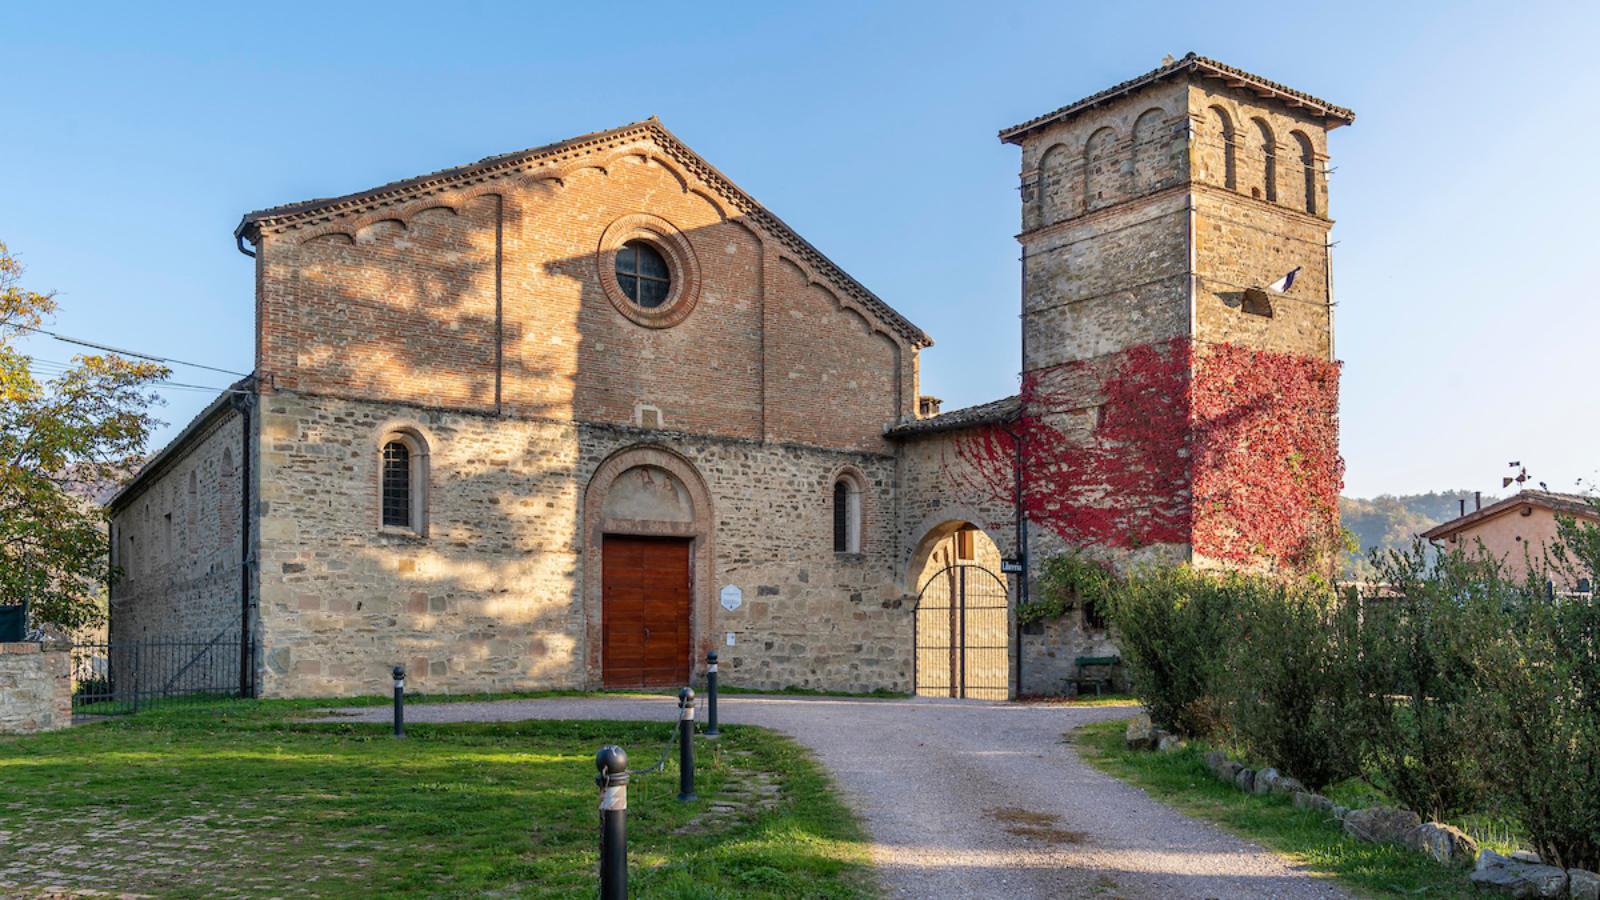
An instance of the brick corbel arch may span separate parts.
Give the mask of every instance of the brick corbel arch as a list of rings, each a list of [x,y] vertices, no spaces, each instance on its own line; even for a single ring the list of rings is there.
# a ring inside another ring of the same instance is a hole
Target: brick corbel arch
[[[605,534],[690,538],[692,587],[690,672],[696,679],[702,672],[705,653],[715,646],[716,614],[714,572],[714,520],[711,493],[696,467],[684,457],[664,446],[645,444],[619,449],[599,465],[585,488],[583,501],[582,550],[584,633],[584,680],[589,687],[599,687],[602,682],[602,547]],[[640,466],[658,467],[672,474],[686,488],[693,508],[690,522],[607,518],[605,514],[606,495],[621,475]]]

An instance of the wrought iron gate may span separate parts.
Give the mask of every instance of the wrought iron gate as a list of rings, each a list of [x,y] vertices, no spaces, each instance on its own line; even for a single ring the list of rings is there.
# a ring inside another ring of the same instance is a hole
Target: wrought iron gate
[[[259,664],[259,644],[247,635],[225,630],[207,638],[118,640],[108,643],[74,643],[72,650],[72,705],[74,713],[105,715],[129,713],[152,706],[179,703],[209,703],[228,698],[253,697],[256,693],[255,672]]]
[[[994,573],[976,564],[956,564],[939,571],[923,584],[915,607],[914,642],[914,684],[918,695],[1003,700],[1009,697],[1009,631],[1007,590],[1005,582]]]

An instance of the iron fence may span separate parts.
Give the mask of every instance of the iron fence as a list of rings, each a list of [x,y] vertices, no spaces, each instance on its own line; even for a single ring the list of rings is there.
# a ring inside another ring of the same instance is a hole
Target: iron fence
[[[255,696],[254,681],[259,648],[255,641],[234,631],[192,639],[147,639],[75,644],[72,653],[72,706],[75,714],[96,715],[124,714],[159,705],[210,702],[223,699]]]

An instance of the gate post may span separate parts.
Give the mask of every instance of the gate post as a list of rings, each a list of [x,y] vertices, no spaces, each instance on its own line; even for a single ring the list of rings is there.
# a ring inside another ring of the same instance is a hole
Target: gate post
[[[966,591],[966,567],[961,565],[958,569],[958,592],[960,612],[960,652],[959,656],[960,674],[960,697],[965,699],[967,695],[966,676],[967,667],[966,662],[967,643],[966,638],[967,616]]]

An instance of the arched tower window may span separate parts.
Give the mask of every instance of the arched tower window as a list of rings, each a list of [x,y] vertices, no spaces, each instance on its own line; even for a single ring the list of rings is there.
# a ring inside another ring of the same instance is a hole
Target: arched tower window
[[[387,434],[380,443],[380,523],[383,528],[403,530],[422,535],[426,533],[427,449],[419,435],[403,431]]]
[[[845,554],[860,553],[861,544],[861,488],[849,475],[842,475],[834,481],[832,493],[833,547],[834,553]]]
[[[1217,146],[1206,150],[1207,159],[1220,161],[1221,173],[1212,173],[1214,179],[1220,174],[1220,180],[1225,187],[1231,190],[1237,190],[1236,137],[1231,118],[1225,110],[1218,106],[1212,106],[1209,110],[1210,120],[1214,134],[1211,139]]]
[[[1263,119],[1257,118],[1253,121],[1259,132],[1260,146],[1263,162],[1262,172],[1264,199],[1270,202],[1277,202],[1276,142],[1274,135],[1269,125]]]
[[[1317,175],[1314,149],[1309,137],[1299,131],[1295,131],[1291,133],[1299,148],[1301,168],[1304,185],[1304,210],[1315,215],[1318,211],[1317,204]]]

